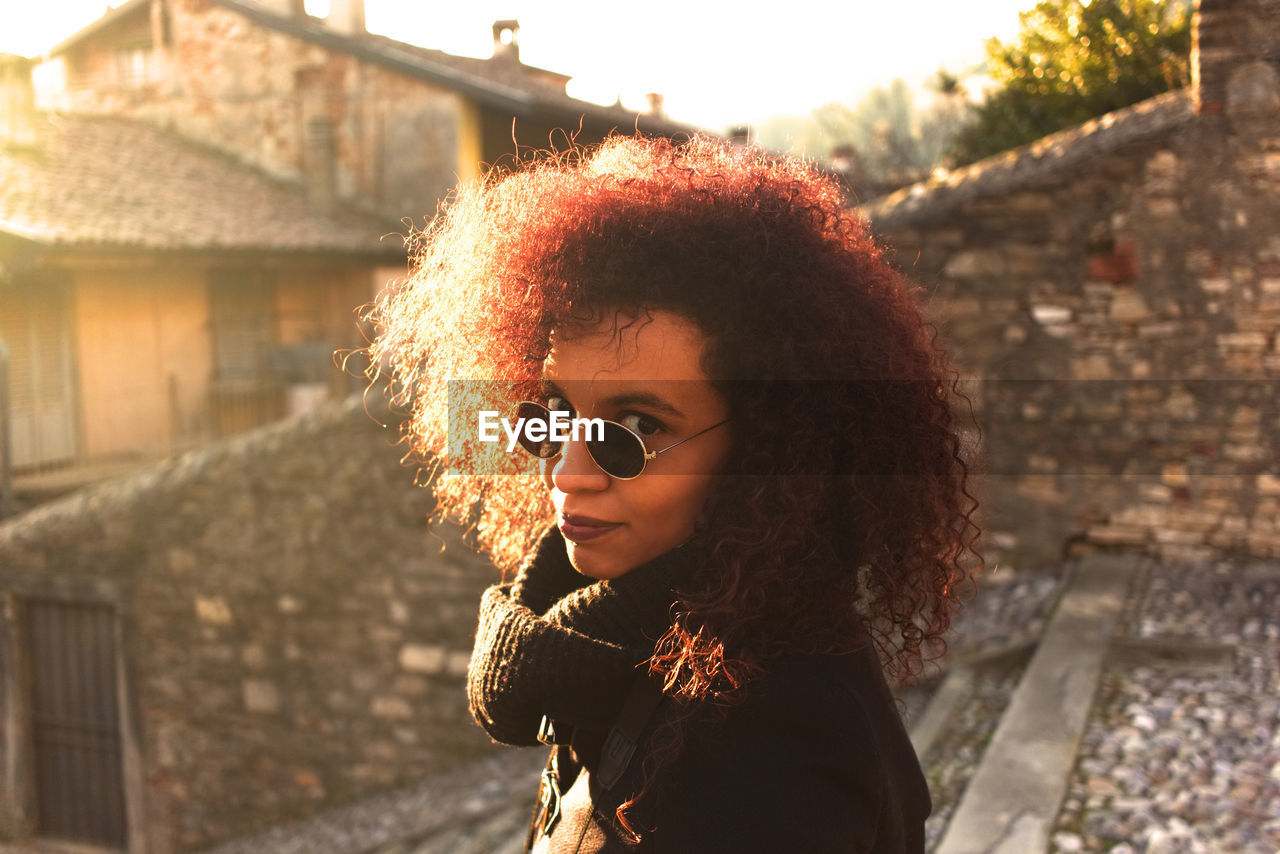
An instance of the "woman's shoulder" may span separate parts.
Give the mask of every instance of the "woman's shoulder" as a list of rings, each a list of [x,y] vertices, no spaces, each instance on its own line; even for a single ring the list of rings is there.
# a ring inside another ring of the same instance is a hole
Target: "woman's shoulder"
[[[808,761],[863,772],[871,768],[881,769],[886,777],[918,774],[920,769],[895,701],[885,681],[873,649],[868,648],[855,653],[839,655],[798,655],[775,659],[768,664],[763,675],[749,685],[742,703],[700,718],[691,742],[693,752],[704,755],[709,761],[723,761],[724,756],[799,753]]]
[[[872,649],[848,655],[802,655],[770,661],[765,673],[749,686],[744,702],[700,723],[687,737],[687,749],[662,800],[661,813],[673,838],[699,842],[687,850],[788,850],[894,852],[922,850],[921,829],[930,804],[926,784]]]
[[[742,707],[749,712],[785,718],[798,716],[812,724],[830,721],[844,728],[854,721],[868,725],[900,722],[896,706],[873,649],[867,646],[855,652],[844,654],[816,654],[785,656],[769,662],[763,675],[748,687],[746,701]]]

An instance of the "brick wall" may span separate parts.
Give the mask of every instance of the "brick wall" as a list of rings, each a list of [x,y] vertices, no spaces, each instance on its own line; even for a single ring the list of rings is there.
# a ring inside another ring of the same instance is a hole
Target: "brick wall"
[[[0,791],[0,835],[21,836],[33,829],[29,702],[20,686],[25,665],[23,605],[33,598],[109,603],[118,613],[126,735],[124,765],[136,837],[146,838],[148,854],[195,849],[422,778],[492,748],[466,712],[463,682],[480,591],[496,579],[496,571],[454,541],[446,551],[424,523],[429,494],[414,484],[391,437],[354,401],[220,444],[35,510],[0,525],[0,589],[6,606],[0,627],[1,697],[11,730],[0,751],[8,783]]]

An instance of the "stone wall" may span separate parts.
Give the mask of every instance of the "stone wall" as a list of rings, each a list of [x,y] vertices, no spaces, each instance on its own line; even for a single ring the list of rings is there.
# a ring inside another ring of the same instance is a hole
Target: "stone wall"
[[[0,836],[22,837],[34,828],[30,701],[24,694],[24,606],[34,598],[106,603],[114,607],[119,627],[125,778],[135,850],[156,854],[198,848],[424,777],[493,748],[467,713],[463,684],[480,592],[497,573],[449,536],[449,549],[425,525],[429,497],[399,460],[393,429],[379,427],[356,400],[205,449],[0,523],[0,589],[5,605],[0,630],[1,681],[9,734],[0,746],[6,784],[0,791]]]
[[[1031,565],[1052,562],[1073,545],[1123,545],[1161,552],[1215,550],[1280,555],[1280,134],[1280,57],[1246,52],[1233,57],[1243,72],[1213,71],[1212,79],[1234,81],[1215,110],[1198,103],[1193,93],[1172,93],[972,167],[945,180],[905,190],[869,208],[874,227],[907,274],[925,286],[978,406],[987,456],[981,484],[989,559],[1000,564]],[[1275,33],[1278,18],[1271,0],[1251,0],[1229,10],[1236,26]],[[1233,60],[1219,32],[1215,62]],[[1269,4],[1272,11],[1253,21],[1251,9]],[[1216,14],[1233,3],[1205,1]]]

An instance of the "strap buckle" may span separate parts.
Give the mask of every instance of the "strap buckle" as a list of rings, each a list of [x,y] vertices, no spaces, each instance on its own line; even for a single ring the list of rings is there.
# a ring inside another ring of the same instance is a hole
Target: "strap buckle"
[[[536,739],[541,743],[549,746],[570,744],[572,740],[572,727],[561,724],[558,729],[553,720],[544,714],[541,719]]]
[[[539,788],[539,800],[541,817],[540,830],[542,835],[549,835],[560,816],[561,794],[559,783],[558,765],[554,754],[547,767],[542,771]]]

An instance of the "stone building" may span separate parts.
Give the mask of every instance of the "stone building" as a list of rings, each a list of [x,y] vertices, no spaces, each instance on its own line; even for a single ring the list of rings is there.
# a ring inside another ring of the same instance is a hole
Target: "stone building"
[[[331,363],[334,349],[362,344],[352,311],[403,270],[403,243],[394,236],[424,223],[450,189],[513,152],[512,134],[526,147],[598,140],[612,130],[675,133],[688,129],[661,116],[660,101],[644,116],[573,99],[564,92],[569,77],[520,62],[517,21],[494,23],[494,57],[484,60],[453,56],[366,33],[361,0],[334,3],[327,19],[311,18],[295,0],[128,0],[53,48],[43,62],[5,59],[0,154],[0,337],[10,351],[9,454],[0,446],[0,472],[18,471],[18,493],[36,498],[93,476],[108,461],[158,454],[271,420],[342,384]],[[49,476],[47,468],[71,464],[76,470]],[[38,94],[32,95],[26,65],[32,65]]]
[[[613,130],[670,135],[692,129],[663,117],[659,100],[643,115],[574,99],[565,93],[568,76],[520,62],[517,20],[500,20],[493,24],[494,52],[489,60],[460,57],[366,33],[363,0],[335,0],[325,20],[307,15],[300,0],[130,0],[54,48],[40,73],[46,82],[44,102],[60,110],[141,117],[232,153],[279,176],[306,179],[324,196],[334,196],[420,222],[435,212],[436,203],[462,179],[470,179],[515,150],[514,137],[524,147],[566,146],[570,136],[583,143],[598,141]]]
[[[686,128],[662,118],[659,99],[643,117],[567,97],[566,77],[519,62],[516,21],[497,22],[492,60],[458,58],[366,34],[359,3],[335,3],[327,21],[312,19],[295,3],[225,0],[129,0],[63,43],[35,71],[42,97],[32,98],[27,59],[5,59],[0,149],[0,338],[9,348],[11,462],[26,470],[73,460],[166,452],[304,407],[318,386],[344,383],[329,361],[333,349],[361,344],[352,311],[404,268],[403,217],[420,225],[459,178],[474,177],[520,143],[539,147],[600,139],[611,130],[674,133]],[[490,746],[467,715],[461,681],[474,631],[475,601],[493,574],[459,548],[437,558],[424,521],[427,495],[413,485],[388,432],[354,404],[203,450],[27,512],[0,526],[0,703],[6,723],[0,749],[0,839],[52,838],[147,854],[193,850],[428,776]]]
[[[4,722],[0,752],[0,840],[58,839],[138,854],[192,851],[429,777],[494,748],[468,715],[462,683],[474,634],[476,602],[495,572],[462,546],[427,530],[428,492],[415,485],[389,429],[368,415],[373,403],[354,398],[93,487],[0,523],[0,705]]]
[[[394,220],[336,207],[324,212],[314,208],[303,187],[285,184],[225,155],[134,120],[107,116],[47,116],[10,109],[0,148],[0,341],[6,343],[4,435],[0,467],[36,476],[53,466],[154,457],[303,409],[314,396],[350,392],[332,366],[332,350],[362,344],[352,311],[369,301],[388,278],[403,271],[404,243],[382,237],[403,227]],[[9,93],[23,90],[26,60],[12,56],[1,61]]]
[[[1021,566],[1052,562],[1075,546],[1127,546],[1167,552],[1206,549],[1280,555],[1280,101],[1280,5],[1274,0],[1201,0],[1195,15],[1192,88],[1147,101],[878,201],[866,212],[904,270],[928,289],[977,407],[987,454],[982,485],[990,560]]]

